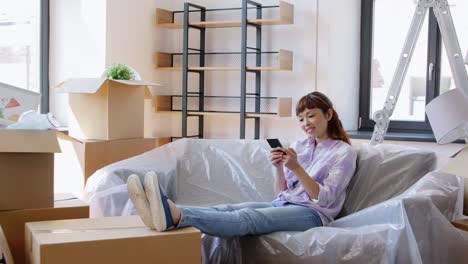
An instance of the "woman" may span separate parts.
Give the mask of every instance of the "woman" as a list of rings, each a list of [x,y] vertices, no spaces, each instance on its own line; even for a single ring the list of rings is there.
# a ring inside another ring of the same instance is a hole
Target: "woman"
[[[150,172],[145,176],[144,189],[137,175],[131,175],[128,179],[128,189],[130,197],[142,219],[147,226],[158,231],[189,226],[194,226],[209,235],[224,237],[265,234],[277,231],[304,231],[311,228],[328,224],[340,211],[345,199],[347,185],[355,172],[356,154],[350,145],[349,139],[330,100],[323,94],[319,92],[313,92],[301,98],[296,107],[296,114],[301,127],[307,135],[307,139],[295,142],[291,148],[275,148],[271,150],[270,160],[276,171],[274,188],[278,195],[277,199],[271,202],[252,202],[237,204],[230,204],[208,207],[200,207],[178,206],[166,197],[159,185],[155,172]]]

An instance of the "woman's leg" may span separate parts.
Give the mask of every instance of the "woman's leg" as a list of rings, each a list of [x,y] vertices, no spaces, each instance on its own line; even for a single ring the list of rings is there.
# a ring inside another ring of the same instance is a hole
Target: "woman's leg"
[[[203,207],[197,206],[187,206],[177,205],[178,209],[184,208],[188,208],[192,209],[209,211],[218,212],[230,212],[247,208],[256,209],[274,207],[274,205],[270,202],[244,202],[246,203],[230,204],[223,204],[212,206]]]
[[[277,231],[304,231],[313,227],[322,225],[320,218],[315,210],[307,207],[295,205],[286,205],[288,206],[261,208],[254,209],[252,208],[244,208],[239,210],[218,212],[213,210],[207,210],[196,208],[180,207],[181,217],[177,227],[193,226],[199,229],[204,233],[210,235],[224,237],[265,234]]]

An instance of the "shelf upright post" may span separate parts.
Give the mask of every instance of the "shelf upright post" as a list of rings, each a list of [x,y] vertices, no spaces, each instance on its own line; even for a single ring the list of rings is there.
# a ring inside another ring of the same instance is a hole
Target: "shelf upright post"
[[[240,103],[240,139],[245,139],[246,114],[246,85],[247,63],[247,34],[248,0],[242,0],[242,11],[241,32],[241,80]]]
[[[200,71],[199,74],[199,111],[202,112],[204,111],[205,83],[205,71]],[[200,39],[199,50],[200,48],[199,63],[200,67],[205,67],[205,38],[206,28],[200,28]],[[198,134],[199,138],[204,138],[204,116],[199,114],[198,119]],[[206,21],[206,9],[202,7],[200,19],[202,21]]]
[[[186,2],[184,4],[184,13],[183,36],[183,59],[182,72],[183,76],[182,77],[182,138],[187,137],[187,104],[188,97],[187,99],[188,87],[188,62],[189,28],[189,15],[190,3]]]
[[[257,24],[256,29],[256,66],[261,68],[262,50],[262,26]],[[261,71],[257,71],[255,78],[255,112],[259,113],[261,111],[260,107],[261,87]],[[259,140],[260,136],[260,117],[255,117],[255,134],[254,138]],[[256,12],[257,10],[256,19],[262,19],[262,10],[261,6],[257,6]]]
[[[258,67],[261,62],[261,25],[252,24],[248,22],[248,12],[247,12],[249,4],[256,6],[257,12],[257,18],[262,13],[261,9],[262,5],[253,1],[249,0],[243,0],[242,9],[241,36],[242,37],[241,44],[241,86],[240,119],[240,138],[245,140],[246,113],[247,75],[247,48],[248,50],[247,41],[247,27],[250,25],[256,27],[256,37],[257,44],[256,53],[256,63]],[[260,96],[261,74],[257,70],[256,75],[255,111],[258,112],[260,111]],[[255,138],[258,139],[259,137],[260,121],[259,117],[255,117]]]

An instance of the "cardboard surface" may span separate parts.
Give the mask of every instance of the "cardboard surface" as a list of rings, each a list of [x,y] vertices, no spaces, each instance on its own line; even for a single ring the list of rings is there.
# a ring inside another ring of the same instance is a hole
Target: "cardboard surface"
[[[5,264],[13,264],[13,261],[11,253],[6,239],[1,226],[0,224],[0,263]]]
[[[56,135],[56,131],[52,130],[27,130],[5,129],[0,129],[0,152],[30,153],[56,153],[60,152],[60,148],[57,139]]]
[[[33,208],[53,207],[54,170],[54,153],[0,153],[0,210],[9,210]]]
[[[69,196],[56,196],[56,197],[53,207],[49,208],[33,209],[18,210],[4,211],[0,211],[0,224],[3,228],[5,236],[8,242],[13,258],[17,264],[25,263],[25,244],[24,240],[25,234],[25,223],[29,222],[55,220],[68,219],[85,218],[89,218],[89,206],[80,200]]]
[[[143,153],[151,150],[157,147],[170,142],[170,138],[151,138],[129,139],[106,141],[96,141],[90,140],[84,141],[80,141],[67,137],[59,140],[63,152],[59,154],[55,155],[55,192],[70,192],[76,194],[81,194],[87,179],[98,170],[108,165]]]
[[[441,171],[453,174],[464,177],[464,206],[463,211],[464,215],[468,215],[468,147],[466,147],[457,153],[442,167]]]
[[[90,264],[113,263],[201,263],[201,234],[199,230],[191,227],[163,232],[159,232],[149,229],[143,224],[138,215],[128,217],[118,217],[55,221],[28,223],[26,227],[25,241],[28,246],[27,257],[29,263],[42,263],[53,264],[64,263],[71,264],[86,263]]]
[[[56,131],[50,130],[14,130],[0,129],[0,210],[8,210],[34,208],[53,207],[53,201],[54,160],[54,152],[61,152],[56,135]]]
[[[115,80],[100,78],[82,78],[80,79],[72,79],[57,85],[57,91],[62,92],[69,93],[69,133],[72,137],[85,140],[108,140],[138,138],[143,138],[144,134],[144,98],[149,96],[150,92],[147,86],[156,84],[139,81]]]
[[[461,220],[453,221],[452,224],[456,227],[463,230],[468,232],[468,219],[463,219],[465,220]]]

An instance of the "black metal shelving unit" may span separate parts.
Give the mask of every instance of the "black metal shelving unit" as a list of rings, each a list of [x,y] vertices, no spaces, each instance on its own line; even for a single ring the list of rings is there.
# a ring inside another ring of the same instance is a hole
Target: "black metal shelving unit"
[[[261,4],[251,0],[242,0],[242,7],[238,8],[226,8],[208,9],[205,7],[188,2],[184,3],[184,11],[172,11],[172,22],[176,13],[183,13],[183,49],[182,53],[171,53],[171,67],[174,60],[174,56],[182,56],[182,102],[180,110],[174,109],[172,105],[173,98],[178,96],[171,96],[171,111],[182,111],[182,137],[193,137],[204,138],[204,116],[202,113],[212,112],[223,113],[239,113],[240,117],[240,138],[245,139],[247,119],[254,119],[254,139],[260,139],[260,117],[248,114],[270,114],[274,115],[276,113],[261,112],[261,100],[266,99],[275,99],[275,97],[262,97],[261,92],[262,70],[252,70],[247,67],[247,54],[255,54],[255,63],[256,67],[261,67],[262,61],[262,54],[275,54],[279,52],[267,51],[262,51],[262,24],[249,22],[248,13],[248,9],[255,9],[256,14],[254,19],[262,19],[263,15],[263,10],[267,8],[277,8],[281,6],[277,5],[263,6]],[[189,64],[189,56],[194,55],[199,55],[198,67],[205,67],[205,56],[210,55],[218,55],[221,54],[241,54],[241,65],[240,69],[241,77],[240,93],[239,97],[231,97],[240,99],[240,109],[238,112],[230,111],[206,111],[204,106],[205,102],[205,98],[228,98],[224,96],[205,96],[205,71],[190,69]],[[200,14],[200,22],[206,22],[206,16],[207,12],[218,11],[226,11],[229,10],[241,10],[241,52],[206,52],[205,48],[206,28],[208,27],[194,25],[190,19],[190,14],[195,12]],[[198,118],[198,135],[188,135],[188,131],[187,122],[189,117]],[[193,48],[189,47],[189,30],[196,30],[200,33],[199,42],[199,48]],[[189,79],[191,74],[197,74],[199,78],[198,87],[198,91],[194,92],[188,92]],[[247,90],[247,74],[255,74],[255,91],[250,93]],[[248,46],[248,27],[254,27],[256,32],[255,43],[255,47]],[[188,110],[188,98],[198,97],[198,110]],[[247,98],[251,99],[255,98],[255,112],[247,112],[246,105]]]

